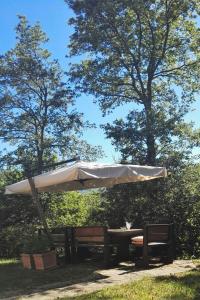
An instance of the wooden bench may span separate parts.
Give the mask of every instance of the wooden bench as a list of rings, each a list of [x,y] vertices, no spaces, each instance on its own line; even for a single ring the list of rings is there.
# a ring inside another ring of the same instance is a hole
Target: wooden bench
[[[78,253],[80,248],[86,248],[99,247],[103,248],[103,253],[104,259],[103,257],[104,266],[107,267],[111,264],[111,248],[116,245],[114,245],[110,243],[110,238],[107,229],[107,227],[103,226],[89,226],[85,227],[73,227],[74,244],[76,256],[78,259]]]

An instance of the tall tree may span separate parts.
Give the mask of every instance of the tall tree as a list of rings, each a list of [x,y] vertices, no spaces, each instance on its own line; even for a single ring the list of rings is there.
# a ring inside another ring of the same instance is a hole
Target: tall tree
[[[84,158],[89,158],[99,154],[99,148],[90,146],[87,142],[81,139],[83,129],[94,125],[84,122],[82,114],[73,109],[75,95],[71,90],[57,60],[53,60],[49,51],[43,47],[48,40],[45,34],[42,30],[39,24],[32,26],[29,25],[27,19],[23,16],[19,16],[20,21],[16,28],[16,37],[17,41],[16,46],[0,58],[1,93],[0,106],[0,137],[6,142],[10,143],[12,151],[9,152],[9,157],[21,158],[27,160],[36,164],[38,173],[42,171],[44,162],[53,160],[55,157],[64,156],[71,157],[77,153]]]
[[[16,34],[17,42],[15,47],[0,57],[0,76],[1,80],[0,115],[0,138],[11,145],[2,161],[11,162],[20,160],[25,169],[25,174],[29,181],[31,188],[33,201],[38,211],[41,220],[48,236],[51,239],[44,210],[43,199],[39,198],[32,179],[33,171],[42,172],[45,164],[63,156],[74,156],[77,154],[83,158],[89,159],[101,153],[99,147],[92,147],[86,141],[81,139],[83,129],[94,125],[84,122],[82,114],[73,109],[75,96],[71,90],[58,61],[51,59],[51,53],[43,46],[48,40],[38,23],[31,27],[24,16],[19,16],[20,21],[16,28]]]
[[[82,92],[93,94],[98,102],[104,114],[125,103],[134,103],[133,107],[126,120],[117,120],[112,124],[108,124],[104,126],[107,136],[112,139],[113,143],[122,153],[124,159],[131,158],[134,162],[153,164],[163,155],[167,157],[171,151],[175,157],[179,155],[177,149],[185,143],[175,143],[185,136],[185,142],[197,133],[192,133],[192,127],[184,123],[184,115],[188,112],[190,105],[195,99],[195,95],[199,86],[198,72],[199,68],[199,46],[200,38],[199,29],[196,22],[196,18],[199,12],[199,1],[179,0],[175,1],[169,0],[126,0],[122,1],[92,0],[85,1],[75,0],[65,0],[73,10],[76,16],[70,19],[69,23],[75,27],[70,43],[71,55],[84,55],[82,62],[72,65],[70,70],[71,80],[76,83],[76,88]]]

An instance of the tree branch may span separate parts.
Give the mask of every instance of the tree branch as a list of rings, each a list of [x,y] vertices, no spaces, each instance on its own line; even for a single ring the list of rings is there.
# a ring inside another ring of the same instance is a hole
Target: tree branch
[[[181,69],[189,67],[198,63],[199,62],[195,61],[194,62],[187,64],[182,64],[182,65],[171,69],[165,70],[162,71],[154,74],[154,78],[156,78],[162,76],[168,76],[172,74],[169,74],[175,71],[177,71]]]

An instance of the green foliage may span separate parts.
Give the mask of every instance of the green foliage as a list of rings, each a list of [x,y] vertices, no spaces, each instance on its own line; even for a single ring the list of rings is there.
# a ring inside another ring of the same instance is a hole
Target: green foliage
[[[23,250],[23,249],[26,243],[27,244],[27,248],[29,247],[30,249],[30,245],[28,246],[30,239],[33,235],[33,231],[37,229],[36,228],[33,224],[25,224],[23,225],[12,222],[14,223],[1,229],[0,236],[0,257],[18,257]]]
[[[57,60],[53,60],[49,51],[43,47],[48,39],[39,24],[30,26],[27,20],[24,16],[19,16],[19,23],[16,28],[16,46],[1,56],[0,61],[1,94],[0,103],[0,137],[14,147],[14,152],[10,151],[6,158],[8,165],[17,159],[29,162],[31,166],[37,166],[37,171],[41,172],[43,168],[44,162],[54,161],[56,158],[65,156],[72,157],[77,154],[88,159],[101,153],[99,147],[92,147],[85,141],[81,139],[83,129],[94,126],[83,120],[83,115],[74,109],[74,94],[70,88],[65,76]]]
[[[6,171],[0,173],[0,230],[0,257],[14,257],[18,256],[22,248],[23,240],[28,238],[36,229],[40,223],[37,211],[30,196],[18,195],[8,195],[10,196],[4,194],[4,185],[10,184],[14,181],[18,181],[22,179],[22,174],[18,171],[14,170]]]
[[[44,46],[48,39],[38,23],[36,25],[30,26],[27,20],[24,16],[19,16],[19,23],[16,28],[16,44],[14,48],[8,51],[0,57],[0,87],[1,91],[0,100],[0,138],[10,146],[1,158],[0,162],[3,170],[8,169],[1,174],[1,186],[18,181],[23,179],[24,172],[32,175],[35,173],[42,173],[44,166],[58,159],[66,156],[71,158],[77,154],[82,158],[90,160],[101,155],[101,151],[100,147],[93,147],[81,138],[83,129],[91,128],[95,126],[83,120],[83,115],[74,108],[75,100],[75,96],[68,83],[66,77],[57,60],[53,60],[50,53]],[[2,189],[0,192],[0,224],[3,230],[0,234],[1,245],[7,245],[9,256],[14,253],[18,254],[18,241],[20,235],[24,236],[21,229],[26,226],[30,226],[34,229],[38,227],[41,221],[45,227],[45,216],[51,213],[48,210],[48,199],[53,197],[42,194],[40,199],[42,204],[42,209],[40,212],[41,220],[38,218],[36,209],[33,204],[31,197],[27,196],[4,196]],[[20,163],[25,170],[17,166],[17,172],[12,166]],[[14,239],[12,248],[7,240]],[[58,219],[57,224],[62,223]],[[14,231],[16,236],[12,237]],[[59,195],[53,198],[59,198]]]
[[[191,126],[185,124],[183,117],[195,99],[195,95],[199,88],[198,74],[199,70],[199,29],[196,22],[196,18],[199,12],[199,1],[180,0],[176,1],[152,0],[135,1],[129,0],[122,1],[118,0],[114,1],[99,0],[93,1],[65,0],[75,13],[75,17],[71,18],[69,22],[74,28],[70,43],[71,55],[87,54],[80,63],[73,64],[70,71],[71,80],[75,83],[77,89],[82,92],[92,94],[98,102],[104,114],[109,113],[117,107],[129,103],[134,103],[128,115],[126,120],[117,120],[112,124],[107,123],[104,127],[107,136],[121,153],[123,159],[128,159],[138,163],[155,164],[162,155],[166,160],[170,155],[177,156],[174,151],[179,153],[179,145],[175,141],[183,137],[183,133],[189,132]],[[184,138],[180,141],[184,144]],[[185,140],[189,137],[185,135]]]
[[[50,227],[69,226],[74,226],[89,225],[96,224],[95,216],[98,212],[100,208],[100,194],[97,192],[82,193],[78,192],[67,192],[69,193],[64,193],[52,195],[49,202],[49,209],[48,222]]]
[[[4,189],[5,185],[11,184],[14,180],[16,182],[22,180],[22,173],[16,170],[12,170],[8,171],[4,171],[0,173],[0,228],[4,229],[3,228],[16,225],[24,226],[27,224],[33,223],[38,224],[38,218],[37,211],[30,196],[28,195],[4,195]]]
[[[187,124],[184,117],[190,110],[199,89],[199,83],[198,76],[200,63],[199,48],[199,28],[196,20],[199,13],[199,1],[177,0],[179,1],[162,0],[134,1],[128,0],[122,1],[118,0],[114,1],[99,0],[93,1],[65,0],[75,13],[75,17],[71,18],[69,22],[74,28],[70,43],[71,55],[82,55],[82,61],[72,65],[70,71],[71,80],[79,91],[93,95],[100,106],[104,115],[111,112],[117,107],[125,108],[128,102],[130,111],[124,119],[119,118],[112,123],[102,125],[107,137],[121,154],[121,160],[126,163],[131,162],[135,163],[166,166],[171,174],[167,179],[134,184],[120,185],[106,191],[102,201],[102,211],[96,217],[113,226],[118,227],[124,225],[125,219],[133,222],[134,226],[144,225],[145,222],[157,222],[162,219],[173,221],[176,225],[178,254],[199,255],[199,237],[198,215],[197,211],[199,207],[199,167],[192,158],[194,147],[199,147],[199,129],[194,130],[193,123]]]
[[[122,155],[122,160],[145,164],[162,164],[170,168],[171,174],[167,179],[135,184],[120,185],[108,190],[101,196],[97,193],[85,193],[41,194],[41,203],[50,227],[70,225],[107,224],[117,227],[124,225],[125,219],[132,221],[134,226],[141,226],[146,222],[157,222],[162,219],[173,221],[176,227],[178,253],[185,255],[200,255],[199,209],[200,205],[199,192],[200,185],[199,178],[200,169],[198,165],[187,164],[194,146],[199,146],[199,129],[194,131],[192,125],[184,123],[184,116],[189,110],[199,86],[198,74],[199,66],[199,30],[196,24],[196,16],[199,11],[198,1],[177,0],[120,1],[92,0],[85,1],[73,0],[66,0],[77,16],[69,21],[74,27],[74,33],[71,38],[71,55],[87,53],[87,58],[79,64],[72,65],[70,72],[71,78],[79,91],[93,94],[99,103],[104,114],[126,103],[133,103],[133,108],[124,120],[118,119],[112,124],[103,125],[107,136]],[[48,40],[38,24],[30,26],[25,17],[20,17],[20,21],[16,29],[17,37],[17,45],[0,58],[0,87],[1,91],[0,108],[0,137],[15,147],[13,153],[8,153],[6,160],[9,165],[16,159],[33,161],[41,172],[44,163],[55,160],[59,157],[77,153],[84,158],[96,157],[99,153],[99,148],[93,148],[80,138],[83,128],[91,127],[74,108],[74,95],[57,61],[51,59],[51,55],[43,46]],[[7,256],[17,255],[30,228],[34,232],[40,224],[30,197],[18,196],[5,198],[1,189],[0,196],[1,231],[0,236],[0,255]],[[11,170],[1,175],[0,186],[22,179],[22,170],[15,171]]]
[[[42,245],[41,241],[37,241],[36,233],[41,226],[41,220],[40,220],[36,209],[30,196],[16,195],[4,195],[4,186],[14,181],[21,180],[22,176],[19,171],[13,171],[6,171],[1,173],[0,180],[1,184],[0,189],[0,257],[14,257],[18,256],[24,247],[32,249],[37,246],[44,248],[45,245]],[[71,192],[69,193],[61,193],[56,194],[44,193],[40,194],[40,200],[42,205],[43,211],[48,223],[51,228],[66,226],[88,225],[96,224],[97,221],[95,217],[100,209],[100,204],[101,200],[99,192],[82,193],[76,192]],[[99,220],[98,223],[102,224]]]
[[[183,120],[186,112],[177,101],[177,97],[174,96],[174,101],[171,100],[172,95],[163,95],[162,106],[158,103],[155,104],[154,113],[154,132],[156,139],[156,165],[164,165],[170,169],[176,168],[179,165],[192,157],[192,150],[196,144],[198,146],[198,130],[194,130],[192,122],[188,124]],[[111,139],[112,143],[115,147],[121,153],[122,161],[127,161],[131,160],[133,163],[146,164],[146,135],[145,110],[133,111],[129,113],[126,119],[117,119],[111,124],[108,123],[101,127],[105,129],[107,138]],[[164,102],[164,97],[167,98]]]
[[[43,253],[49,251],[50,251],[52,245],[49,241],[48,237],[44,235],[40,236],[34,234],[26,238],[23,242],[22,250],[20,250],[24,252],[22,253],[35,254]]]

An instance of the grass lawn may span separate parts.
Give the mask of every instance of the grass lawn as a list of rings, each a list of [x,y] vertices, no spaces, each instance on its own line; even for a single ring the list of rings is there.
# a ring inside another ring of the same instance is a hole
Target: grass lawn
[[[113,300],[200,300],[200,271],[190,271],[192,272],[182,273],[176,276],[153,278],[145,278],[142,280],[137,281],[130,284],[122,285],[104,289],[100,291],[89,294],[84,295],[71,298],[62,298],[62,300],[67,300],[71,299],[76,300]]]
[[[28,295],[35,290],[40,291],[46,290],[69,285],[75,283],[97,281],[104,276],[97,273],[98,266],[87,263],[69,265],[49,271],[43,271],[27,270],[23,269],[20,262],[14,259],[0,260],[0,299],[7,297],[14,297],[15,300],[22,295]],[[71,299],[76,300],[112,300],[154,300],[158,299],[165,300],[200,300],[200,266],[198,269],[193,271],[182,273],[175,276],[151,278],[147,278],[124,285],[120,285],[89,294],[78,296],[71,298],[62,298],[62,300],[67,300]],[[199,266],[199,260],[196,264]]]
[[[52,270],[47,271],[43,271],[27,270],[22,268],[21,262],[15,259],[0,259],[0,300],[4,297],[15,296],[19,295],[28,294],[37,289],[45,285],[49,285],[48,289],[57,287],[62,286],[66,286],[74,283],[86,281],[98,280],[101,276],[94,271],[98,268],[93,265],[85,263],[81,264],[69,265]]]

